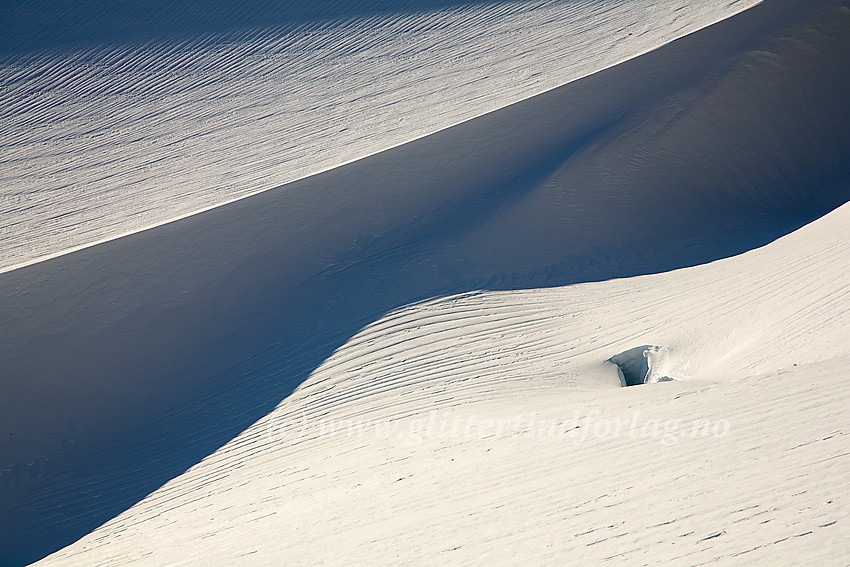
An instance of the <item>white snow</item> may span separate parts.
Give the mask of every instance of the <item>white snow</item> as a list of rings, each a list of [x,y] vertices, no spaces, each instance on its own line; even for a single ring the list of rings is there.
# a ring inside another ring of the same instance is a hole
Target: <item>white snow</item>
[[[480,564],[847,565],[850,479],[846,377],[850,345],[850,7],[840,0],[691,1],[584,1],[480,2],[284,24],[269,12],[270,27],[167,40],[159,38],[3,55],[0,316],[0,563],[7,565],[375,565]],[[623,371],[613,361],[633,360],[641,385],[625,388]]]
[[[401,2],[392,13],[304,23],[276,28],[254,28],[218,35],[7,55],[0,62],[0,229],[0,270],[152,226],[336,166],[423,136],[634,57],[755,4],[758,0],[665,0],[636,7],[627,0],[536,0],[462,5],[451,9],[409,12]]]
[[[762,249],[703,266],[655,275],[552,289],[473,293],[407,307],[373,323],[335,352],[291,397],[221,450],[80,541],[38,565],[136,564],[273,565],[284,559],[290,564],[559,564],[563,562],[690,565],[706,564],[840,565],[850,551],[844,532],[850,511],[846,368],[850,360],[850,209],[850,205]],[[614,367],[601,361],[640,340],[669,346],[669,368],[689,380],[619,389]],[[803,286],[800,274],[814,275]]]

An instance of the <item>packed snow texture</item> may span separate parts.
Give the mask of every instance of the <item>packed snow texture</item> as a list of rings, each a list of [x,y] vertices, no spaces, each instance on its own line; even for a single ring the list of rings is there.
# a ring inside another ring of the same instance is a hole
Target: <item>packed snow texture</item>
[[[847,554],[848,428],[843,371],[850,360],[850,176],[850,8],[842,1],[669,2],[490,2],[349,15],[333,21],[224,32],[182,41],[148,38],[111,48],[57,44],[53,51],[6,57],[3,113],[4,266],[0,288],[0,555],[4,564],[203,564],[428,563],[704,562],[838,565]],[[506,422],[519,414],[585,437],[485,433],[439,436],[420,425],[430,419]],[[631,419],[636,410],[644,423],[706,419],[721,429],[695,436],[598,435],[597,424]],[[644,386],[625,389],[614,358],[638,347],[647,362]],[[320,422],[396,425],[405,435],[329,435]],[[252,192],[256,194],[122,238],[111,237]],[[44,254],[58,256],[11,270]]]

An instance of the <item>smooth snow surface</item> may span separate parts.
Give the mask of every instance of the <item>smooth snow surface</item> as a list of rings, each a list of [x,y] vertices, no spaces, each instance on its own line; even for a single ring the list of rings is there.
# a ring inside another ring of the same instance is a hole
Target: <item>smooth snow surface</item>
[[[122,39],[119,12],[104,10],[103,20],[117,23],[87,43],[69,31],[39,52],[36,27],[2,49],[2,259],[0,299],[0,565],[87,565],[542,564],[846,564],[850,470],[846,376],[850,345],[850,6],[840,0],[690,1],[412,2],[392,9],[378,0],[342,7],[330,1],[287,18],[268,6],[263,30],[253,14],[227,24],[227,9],[184,31],[152,25]],[[625,352],[646,384],[628,387],[614,359]],[[66,6],[69,22],[85,20],[86,9]],[[169,223],[164,221],[226,201],[232,201]],[[165,9],[154,2],[145,17]]]

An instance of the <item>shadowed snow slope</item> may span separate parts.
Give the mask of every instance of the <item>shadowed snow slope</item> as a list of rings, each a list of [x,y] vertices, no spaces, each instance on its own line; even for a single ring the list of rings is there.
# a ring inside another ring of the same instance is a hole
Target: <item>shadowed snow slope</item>
[[[634,59],[521,102],[361,160],[187,218],[0,275],[0,487],[0,556],[11,564],[33,560],[74,541],[210,455],[266,415],[363,328],[397,308],[426,299],[481,290],[517,290],[660,272],[730,256],[774,240],[844,203],[850,194],[850,113],[845,100],[850,87],[850,9],[835,1],[769,0],[734,17]],[[563,380],[562,364],[575,365],[569,381],[585,392],[604,392],[619,385],[615,367],[602,361],[642,343],[663,346],[670,376],[710,379],[764,373],[846,352],[846,310],[846,234],[834,242],[826,238],[847,223],[845,208],[788,238],[811,251],[819,269],[837,264],[822,287],[790,274],[809,265],[793,252],[755,256],[778,283],[745,274],[744,263],[705,266],[688,302],[664,304],[677,287],[634,303],[628,285],[614,284],[587,298],[588,322],[571,341],[542,335],[539,357],[524,335],[522,317],[546,319],[557,330],[569,326],[570,302],[551,320],[549,295],[539,307],[506,306],[520,313],[502,345],[487,339],[484,355],[469,341],[415,373],[393,358],[380,359],[403,380],[439,380],[468,363],[497,390],[505,377],[499,347],[520,361],[509,374]],[[767,320],[777,348],[762,348],[755,330],[729,322]],[[797,312],[825,305],[823,330],[794,324]],[[572,361],[569,349],[592,340],[610,348],[582,350]],[[367,357],[347,369],[349,375],[376,363]],[[502,295],[483,295],[498,314]],[[335,409],[333,396],[310,408]],[[459,313],[447,312],[456,335]],[[688,325],[689,311],[706,309]],[[470,333],[495,330],[470,324]],[[789,312],[771,308],[787,301]]]

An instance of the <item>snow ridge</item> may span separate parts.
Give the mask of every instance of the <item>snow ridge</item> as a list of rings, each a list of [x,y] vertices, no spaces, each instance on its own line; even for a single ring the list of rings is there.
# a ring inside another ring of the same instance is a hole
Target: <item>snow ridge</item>
[[[105,242],[41,261],[0,275],[0,559],[22,565],[69,546],[45,563],[276,563],[280,554],[314,564],[310,543],[345,534],[330,562],[361,556],[391,563],[400,548],[467,563],[489,555],[475,525],[541,564],[558,557],[656,563],[732,562],[741,554],[777,562],[798,559],[785,542],[809,537],[820,560],[847,554],[835,531],[844,525],[847,467],[841,372],[848,360],[850,115],[845,99],[850,87],[850,10],[839,0],[770,0],[658,48],[660,38],[736,11],[739,3],[706,3],[706,13],[672,1],[647,6],[649,33],[632,41],[621,24],[636,14],[623,2],[561,2],[491,6],[499,21],[486,19],[487,6],[357,17],[323,28],[340,48],[354,54],[353,69],[381,63],[364,22],[387,22],[402,38],[423,40],[398,52],[413,73],[427,37],[455,37],[441,57],[465,46],[488,46],[478,55],[507,63],[498,26],[552,32],[542,20],[564,7],[615,27],[572,31],[596,47],[619,41],[654,49],[616,65],[591,49],[580,62],[605,68],[539,94],[505,106],[403,144],[406,125],[389,149],[123,238],[111,238],[137,205],[115,206],[122,182],[102,186],[102,210],[88,219],[57,209],[54,228],[10,234],[11,241],[28,234],[34,246],[56,227],[70,239],[104,227]],[[252,30],[226,47],[194,38],[187,50],[163,50],[161,102],[145,99],[138,133],[120,131],[120,149],[143,140],[152,115],[170,120],[190,68],[210,69],[213,92],[230,65],[237,74],[264,63],[244,58],[240,45],[265,45],[271,36]],[[542,432],[561,429],[585,441],[546,446],[560,437],[487,433],[448,437],[374,439],[324,434],[313,425],[325,420],[367,420],[371,428],[429,418],[433,409],[439,419],[508,420],[518,412],[546,416]],[[107,85],[125,62],[133,79],[155,62],[143,51],[119,46],[103,72],[73,63],[56,71],[77,73],[61,89]],[[641,345],[659,346],[651,377],[676,377],[676,382],[624,388],[610,358]],[[70,102],[38,90],[12,119],[36,118],[9,166],[39,169],[50,152],[24,149],[40,118]],[[440,88],[411,116],[426,135],[435,102],[453,93],[451,78],[420,63]],[[652,431],[653,418],[711,420],[710,434],[670,438],[672,431]],[[639,409],[651,436],[600,435]],[[97,171],[99,160],[68,163],[69,146],[57,153],[57,176]],[[224,170],[265,176],[267,149]],[[83,100],[67,122],[69,140],[84,141],[88,131],[73,120],[94,116]],[[187,134],[236,132],[238,119],[224,115]],[[335,81],[332,69],[303,59],[318,77],[304,101]],[[322,126],[326,110],[316,106],[315,133],[336,153],[337,132]],[[27,203],[4,210],[23,225],[45,211]],[[37,198],[49,209],[69,194],[57,185]],[[713,494],[730,478],[741,482],[718,507]],[[90,196],[55,205],[95,211]],[[433,488],[461,487],[457,497],[435,500]],[[18,86],[40,81],[38,71],[23,68]],[[376,104],[361,91],[346,112]],[[562,38],[545,45],[568,52],[576,46]],[[161,203],[172,184],[146,194]],[[139,552],[166,529],[174,536]],[[370,518],[362,529],[349,523],[357,513]],[[200,144],[197,165],[216,152]],[[412,510],[425,519],[421,530],[408,521]],[[574,409],[589,420],[578,426],[568,419]],[[308,435],[279,435],[294,423]],[[284,518],[277,510],[294,503],[297,511]],[[114,148],[96,134],[91,147]],[[248,136],[245,147],[272,142]],[[790,414],[804,421],[788,433]],[[486,92],[496,83],[468,82]],[[457,120],[462,104],[445,111]],[[471,28],[452,24],[469,16]]]
[[[632,58],[755,4],[755,0],[744,2],[664,0],[637,11],[625,0],[586,1],[540,1],[475,3],[434,10],[405,10],[404,3],[385,13],[321,18],[278,27],[256,26],[225,33],[75,47],[65,50],[6,54],[0,63],[0,245],[0,269],[7,269],[156,225],[340,165],[448,127]],[[336,5],[328,4],[328,14],[335,14]]]

